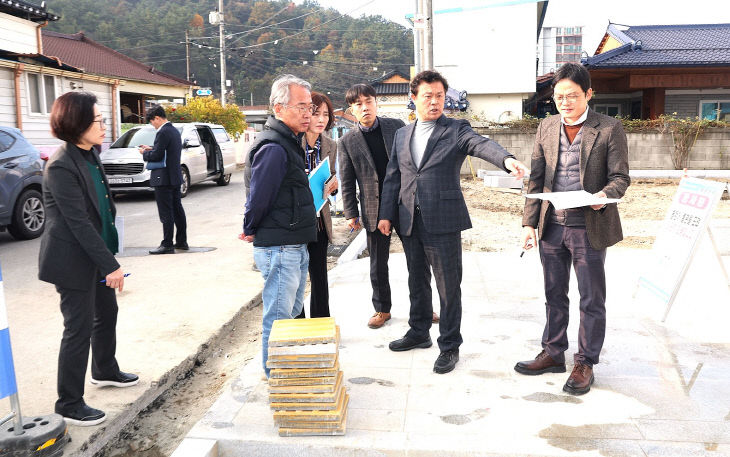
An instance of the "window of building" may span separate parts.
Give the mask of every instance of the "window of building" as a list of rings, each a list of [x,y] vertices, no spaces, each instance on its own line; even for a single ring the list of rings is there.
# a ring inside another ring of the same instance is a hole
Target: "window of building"
[[[703,119],[718,120],[730,122],[730,100],[702,100],[700,103],[700,117]]]
[[[597,113],[604,114],[611,117],[621,116],[621,108],[620,104],[595,104],[593,108]]]
[[[56,98],[56,84],[55,77],[51,75],[44,75],[33,73],[27,73],[28,93],[30,112],[36,114],[49,114],[51,110],[52,105]]]

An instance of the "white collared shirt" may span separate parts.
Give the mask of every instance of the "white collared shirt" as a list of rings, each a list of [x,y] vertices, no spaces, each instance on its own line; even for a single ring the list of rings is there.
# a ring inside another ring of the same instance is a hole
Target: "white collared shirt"
[[[571,126],[580,124],[584,122],[587,118],[589,107],[587,106],[585,111],[584,112],[577,121],[570,123],[566,122],[564,117],[562,115],[561,118],[561,123],[564,125]]]

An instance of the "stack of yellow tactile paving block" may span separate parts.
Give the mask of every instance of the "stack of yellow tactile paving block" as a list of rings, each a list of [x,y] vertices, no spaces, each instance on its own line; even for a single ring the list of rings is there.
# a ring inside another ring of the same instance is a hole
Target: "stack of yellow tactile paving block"
[[[332,435],[345,435],[348,399],[338,361],[339,329],[333,318],[276,320],[273,324],[269,338],[267,367],[271,369],[269,380],[270,404],[274,414],[274,421],[279,427],[279,436]]]

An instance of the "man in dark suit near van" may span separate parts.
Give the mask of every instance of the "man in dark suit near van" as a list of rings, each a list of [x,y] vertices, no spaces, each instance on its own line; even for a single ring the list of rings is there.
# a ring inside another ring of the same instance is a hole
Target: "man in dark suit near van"
[[[403,243],[409,274],[408,283],[411,303],[409,324],[410,328],[404,337],[390,343],[389,348],[394,351],[405,351],[417,348],[426,348],[432,345],[429,333],[432,322],[431,268],[435,278],[440,298],[440,316],[438,345],[441,352],[434,365],[433,371],[442,374],[452,371],[459,359],[459,348],[462,342],[460,327],[462,310],[460,285],[462,278],[461,231],[471,228],[471,223],[460,185],[460,169],[467,155],[478,157],[521,178],[528,169],[500,145],[474,132],[467,121],[450,119],[443,115],[444,104],[448,83],[438,72],[427,70],[416,75],[410,84],[411,98],[416,105],[417,121],[397,131],[384,185],[379,217],[378,229],[385,235],[389,234],[394,220]]]
[[[180,187],[183,181],[180,162],[181,158],[182,145],[181,134],[166,118],[165,110],[158,104],[147,111],[146,119],[157,131],[153,147],[141,145],[140,150],[146,162],[165,162],[165,166],[151,170],[150,186],[154,188],[159,217],[163,225],[163,239],[159,247],[148,252],[151,254],[175,254],[175,249],[188,250],[186,227],[186,217],[181,201],[181,194]],[[173,245],[173,235],[176,227],[177,233]]]

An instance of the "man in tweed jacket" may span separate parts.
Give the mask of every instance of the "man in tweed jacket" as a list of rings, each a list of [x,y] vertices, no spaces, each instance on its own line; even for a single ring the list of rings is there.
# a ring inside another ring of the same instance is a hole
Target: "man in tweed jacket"
[[[370,277],[373,290],[372,299],[375,313],[368,322],[369,328],[380,328],[391,316],[391,292],[389,282],[388,264],[390,241],[390,235],[384,235],[377,230],[379,203],[388,160],[395,132],[405,125],[401,120],[377,117],[377,108],[376,93],[372,86],[365,84],[356,84],[346,92],[346,101],[358,121],[358,125],[340,139],[338,146],[342,199],[348,226],[353,230],[365,227],[370,260]],[[356,194],[356,183],[359,188],[359,196],[361,211],[358,210],[358,198]]]
[[[527,375],[566,371],[564,352],[568,349],[567,331],[569,316],[568,291],[571,263],[575,271],[580,295],[580,324],[578,338],[578,350],[574,355],[574,368],[562,390],[578,396],[588,392],[594,380],[593,365],[598,363],[605,335],[606,321],[606,282],[604,268],[606,248],[623,239],[617,204],[613,203],[557,210],[547,201],[527,199],[523,219],[523,245],[526,250],[535,246],[537,241],[535,228],[539,228],[539,248],[544,274],[547,319],[542,338],[542,351],[532,360],[518,362],[514,368],[517,372]],[[538,128],[532,158],[532,172],[527,193],[584,190],[600,197],[621,198],[630,184],[627,140],[620,121],[590,110],[587,105],[592,95],[590,75],[583,65],[565,63],[556,73],[553,80],[553,96],[560,115],[544,119]]]
[[[417,121],[396,133],[383,191],[378,228],[385,234],[389,233],[394,222],[402,240],[409,272],[408,282],[411,304],[409,324],[410,328],[404,337],[389,344],[390,350],[397,351],[431,347],[430,333],[432,310],[432,297],[430,283],[432,268],[440,298],[439,348],[441,352],[433,367],[436,373],[447,373],[455,368],[462,339],[460,331],[462,262],[461,257],[461,231],[472,227],[460,184],[460,168],[467,155],[479,157],[521,178],[528,169],[497,143],[475,133],[467,121],[450,119],[442,115],[448,83],[438,72],[427,70],[416,75],[410,84],[411,96],[417,110]]]

